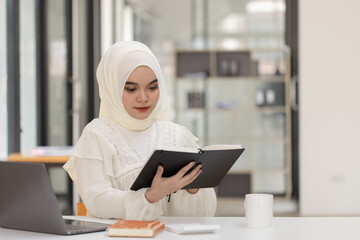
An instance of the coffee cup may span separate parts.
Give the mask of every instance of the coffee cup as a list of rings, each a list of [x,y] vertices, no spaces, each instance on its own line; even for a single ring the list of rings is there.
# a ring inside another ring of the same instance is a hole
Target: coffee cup
[[[273,210],[273,194],[247,194],[245,197],[244,206],[245,210],[246,226],[254,228],[268,228],[272,226]]]

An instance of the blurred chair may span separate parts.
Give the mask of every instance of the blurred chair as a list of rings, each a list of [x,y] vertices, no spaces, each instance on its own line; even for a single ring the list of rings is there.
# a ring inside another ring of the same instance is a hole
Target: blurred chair
[[[77,204],[76,215],[79,216],[87,216],[87,211],[85,206],[83,202],[78,202]]]

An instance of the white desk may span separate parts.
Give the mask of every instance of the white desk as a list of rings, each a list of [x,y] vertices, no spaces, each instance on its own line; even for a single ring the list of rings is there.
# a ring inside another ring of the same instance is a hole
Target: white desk
[[[351,240],[360,240],[360,217],[346,218],[335,217],[331,218],[314,218],[292,217],[274,218],[272,228],[264,229],[253,229],[245,227],[245,219],[242,217],[215,217],[211,218],[169,217],[160,218],[166,223],[176,223],[195,222],[209,224],[220,224],[220,230],[213,234],[179,235],[164,231],[158,235],[153,239],[160,240],[175,240],[179,239],[200,240],[217,240],[221,239],[226,240],[236,239],[243,240],[251,239],[270,240]],[[103,232],[68,236],[64,236],[13,230],[0,228],[0,239],[8,240],[33,239],[42,239],[46,240],[63,239],[69,240],[78,239],[95,240],[105,239],[109,240],[122,239],[134,239],[139,240],[144,238],[125,238],[109,237]],[[100,222],[113,223],[115,220],[96,220]],[[93,220],[95,219],[84,217],[72,217],[70,218]]]

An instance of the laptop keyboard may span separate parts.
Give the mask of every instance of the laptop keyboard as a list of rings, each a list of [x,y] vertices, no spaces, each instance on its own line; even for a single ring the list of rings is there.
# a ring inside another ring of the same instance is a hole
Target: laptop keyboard
[[[64,218],[66,229],[70,232],[81,232],[92,231],[102,229],[100,228],[106,229],[107,225],[105,224],[96,223],[92,222],[75,220],[65,219]]]

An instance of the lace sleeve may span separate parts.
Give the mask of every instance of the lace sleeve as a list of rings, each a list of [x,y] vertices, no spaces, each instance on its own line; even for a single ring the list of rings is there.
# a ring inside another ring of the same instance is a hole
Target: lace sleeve
[[[176,192],[171,195],[171,200],[169,203],[169,215],[174,216],[195,216],[199,217],[202,216],[206,216],[210,217],[214,216],[216,211],[217,203],[215,192],[213,188],[205,188],[200,190],[195,194],[188,193],[186,190],[181,190]]]
[[[111,177],[108,176],[102,173],[103,167],[102,161],[91,159],[77,159],[77,166],[76,171],[78,178],[78,188],[81,194],[81,196],[88,211],[88,215],[100,218],[113,218],[120,219],[143,220],[151,220],[158,219],[162,213],[161,206],[160,204],[153,204],[148,202],[145,197],[145,191],[148,189],[142,189],[138,191],[124,191],[114,188]]]
[[[145,193],[146,189],[142,189],[138,191],[122,190],[118,189],[116,182],[113,176],[113,158],[114,154],[108,144],[96,135],[88,132],[84,132],[77,144],[68,162],[64,165],[64,169],[68,172],[78,188],[80,195],[87,209],[88,215],[101,218],[133,219],[134,220],[151,220],[159,218],[162,213],[161,204],[152,204],[147,201],[145,197]]]
[[[77,163],[76,164],[76,159],[93,159],[97,160],[104,161],[104,171],[107,176],[113,177],[113,152],[105,140],[106,139],[100,139],[97,135],[87,131],[84,131],[77,143],[72,154],[67,162],[63,167],[69,174],[73,181],[77,184],[77,180],[78,182],[76,171],[75,171]]]

